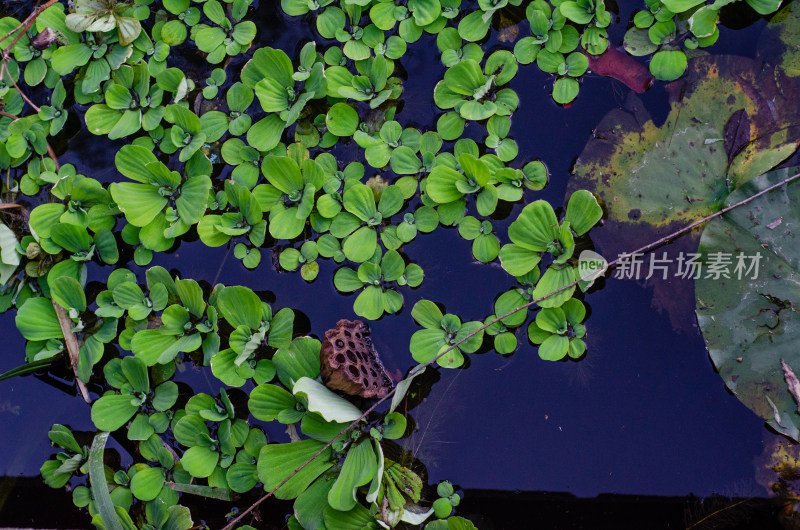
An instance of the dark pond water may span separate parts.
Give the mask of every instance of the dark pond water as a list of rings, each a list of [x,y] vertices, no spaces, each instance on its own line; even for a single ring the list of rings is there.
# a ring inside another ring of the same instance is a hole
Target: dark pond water
[[[464,489],[501,490],[510,493],[495,503],[512,502],[511,492],[566,492],[582,498],[608,494],[659,496],[765,496],[765,489],[757,483],[754,459],[763,452],[764,424],[727,391],[710,363],[697,328],[675,330],[666,315],[653,308],[652,291],[640,282],[610,279],[586,298],[592,314],[588,321],[588,354],[581,362],[551,363],[542,361],[521,332],[518,352],[506,358],[493,353],[471,355],[467,370],[443,371],[427,399],[411,412],[419,429],[405,444],[427,466],[430,484],[446,478]],[[70,508],[67,494],[42,488],[35,499],[19,497],[37,478],[39,466],[52,452],[45,434],[53,423],[66,423],[76,430],[92,430],[88,406],[57,378],[30,377],[0,382],[0,497],[0,524],[57,524],[42,506],[64,506],[67,511],[56,518],[63,527],[88,527],[86,519]],[[420,236],[404,250],[426,273],[422,287],[404,292],[405,310],[371,324],[375,344],[389,370],[405,372],[413,364],[408,350],[410,335],[418,329],[408,311],[421,297],[443,303],[448,311],[469,319],[481,319],[492,311],[493,297],[513,286],[502,268],[475,263],[468,243],[453,229],[440,229],[433,235]],[[551,80],[534,68],[522,67],[511,85],[521,98],[520,110],[514,115],[511,135],[519,144],[522,161],[540,157],[550,168],[551,182],[544,192],[526,195],[562,204],[571,165],[595,126],[608,111],[623,104],[629,90],[609,78],[587,75],[576,103],[569,109],[558,108],[547,95]],[[183,244],[152,262],[199,281],[241,284],[269,293],[276,307],[292,307],[307,316],[307,332],[319,337],[340,318],[353,318],[352,297],[337,294],[331,280],[336,264],[322,261],[318,281],[308,285],[296,274],[277,273],[267,255],[256,272],[248,272],[227,248],[210,249],[197,242]],[[404,124],[433,130],[438,111],[431,100],[433,87],[442,74],[433,37],[426,36],[400,61],[408,76],[404,83],[403,106],[396,119]],[[115,178],[114,145],[82,131],[71,140],[60,161],[74,163],[81,172],[107,182]],[[261,43],[292,52],[311,32],[310,25],[288,20],[272,2],[263,2],[257,13]],[[15,329],[12,314],[0,315],[3,342],[0,373],[20,364],[24,356],[24,341]],[[713,52],[751,56],[762,22],[736,31],[725,30]],[[664,118],[668,109],[664,87],[658,84],[641,98],[656,121]],[[191,384],[194,391],[215,393],[219,390],[204,374],[190,367],[178,378]],[[495,518],[487,523],[496,528],[523,528],[526,523]],[[632,6],[621,7],[622,24],[612,34],[612,42],[619,42]],[[516,205],[509,216],[493,223],[500,235],[522,206]],[[229,505],[217,503],[208,521],[220,521]],[[340,156],[356,158],[357,149],[339,148]],[[282,520],[287,506],[275,506],[275,520]],[[92,269],[95,279],[103,280],[109,269]],[[692,299],[682,301],[686,311],[694,309]],[[273,440],[287,435],[270,430]],[[655,520],[647,528],[666,527]]]

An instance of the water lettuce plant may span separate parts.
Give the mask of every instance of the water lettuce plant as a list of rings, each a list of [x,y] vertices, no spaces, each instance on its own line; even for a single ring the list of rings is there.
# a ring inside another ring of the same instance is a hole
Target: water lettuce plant
[[[226,206],[228,210],[239,210],[237,211],[227,211],[221,215],[211,214],[204,215],[199,221],[197,231],[200,238],[208,247],[215,247],[224,245],[235,237],[247,236],[247,240],[254,248],[250,248],[243,243],[237,243],[234,252],[236,258],[241,259],[247,268],[255,268],[260,262],[260,252],[257,247],[263,244],[266,236],[267,226],[259,200],[247,188],[234,181],[230,180],[225,182],[224,189],[216,198],[217,206]]]
[[[402,191],[397,186],[391,185],[382,190],[376,205],[376,198],[372,188],[359,182],[353,182],[346,187],[343,195],[342,210],[333,218],[330,228],[331,234],[342,240],[342,251],[349,260],[360,263],[369,260],[378,250],[378,230],[384,221],[401,210],[404,202]]]
[[[399,253],[394,250],[388,250],[382,257],[377,255],[372,259],[361,264],[357,271],[347,267],[343,267],[337,270],[333,279],[336,289],[343,293],[360,291],[353,305],[354,312],[358,315],[375,321],[385,313],[397,313],[403,305],[403,297],[395,290],[385,285],[395,282],[399,285],[407,285],[411,287],[416,287],[420,285],[423,279],[423,271],[419,266],[413,263],[406,265]]]
[[[170,248],[175,238],[187,232],[191,226],[199,222],[203,217],[211,182],[208,174],[188,174],[184,176],[177,172],[170,170],[149,151],[143,147],[131,145],[120,150],[115,158],[116,168],[125,176],[134,181],[113,183],[109,188],[110,193],[130,224],[140,228],[139,239],[145,248],[155,251],[163,251]]]
[[[126,424],[147,402],[156,411],[161,412],[170,409],[178,397],[178,387],[174,382],[168,381],[169,375],[160,371],[159,375],[155,380],[152,388],[146,364],[136,356],[128,356],[121,359],[114,359],[104,366],[103,370],[107,383],[118,391],[106,393],[92,404],[92,421],[99,430],[114,431]]]
[[[55,458],[46,461],[41,467],[40,471],[47,485],[54,488],[60,488],[66,485],[77,469],[82,473],[87,473],[86,462],[88,458],[88,448],[79,444],[70,429],[64,425],[56,424],[49,430],[48,437],[53,445],[58,447],[64,451],[56,454]]]
[[[584,234],[599,221],[602,215],[602,210],[594,196],[588,192],[579,189],[570,197],[564,221],[560,224],[550,204],[544,201],[536,201],[526,206],[514,222],[509,226],[508,233],[512,243],[503,246],[499,253],[503,269],[515,276],[521,276],[528,273],[539,263],[542,253],[546,252],[553,255],[553,265],[564,265],[572,257],[575,245],[574,238]]]
[[[75,0],[74,11],[65,17],[65,25],[71,30],[79,33],[84,31],[93,32],[110,32],[116,29],[119,43],[124,46],[132,43],[141,31],[141,24],[135,17],[123,16],[124,11],[127,6],[114,0]]]
[[[582,323],[586,313],[584,305],[577,299],[572,298],[566,301],[561,307],[547,308],[542,309],[528,328],[528,338],[535,344],[540,345],[538,351],[540,357],[545,360],[558,361],[568,355],[575,359],[579,358],[584,354],[586,347],[582,339],[585,335],[585,329]]]
[[[191,27],[191,37],[200,51],[207,54],[206,59],[210,64],[217,64],[223,61],[227,56],[235,56],[249,49],[256,34],[256,26],[254,22],[242,19],[246,15],[250,0],[234,0],[228,13],[217,0],[207,0],[203,5],[203,15],[215,25],[197,24]]]
[[[451,314],[443,314],[436,304],[428,300],[419,300],[412,309],[412,316],[417,323],[425,328],[416,332],[412,335],[409,348],[414,359],[419,362],[426,362],[432,360],[449,347],[464,339],[466,339],[437,360],[438,365],[449,368],[458,368],[466,361],[462,353],[475,353],[482,343],[483,333],[481,329],[481,322],[473,321],[463,323],[458,316]]]
[[[479,9],[469,13],[460,20],[458,24],[458,33],[460,37],[467,41],[478,41],[484,38],[488,32],[494,15],[500,10],[508,6],[518,6],[522,4],[522,0],[479,0],[478,5]]]
[[[649,67],[652,74],[658,79],[664,81],[672,81],[682,76],[687,68],[687,51],[708,47],[714,44],[719,37],[719,12],[724,4],[715,2],[710,4],[701,0],[666,0],[647,4],[647,9],[637,11],[633,16],[633,26],[625,33],[624,44],[627,52],[636,56],[652,56]],[[752,9],[763,16],[775,12],[781,5],[780,1],[744,0]]]
[[[146,65],[141,64],[132,66],[124,65],[112,75],[112,81],[106,88],[104,103],[93,105],[86,113],[87,126],[92,133],[106,135],[110,138],[117,139],[132,135],[141,129],[151,131],[159,127],[166,112],[166,107],[162,106],[164,91],[156,84],[150,85],[150,74]]]
[[[234,329],[228,339],[229,348],[218,352],[210,360],[212,371],[217,378],[231,386],[242,386],[248,379],[253,378],[259,383],[271,380],[275,374],[273,362],[267,358],[257,359],[257,353],[265,345],[275,348],[290,346],[294,315],[291,309],[285,308],[273,314],[271,307],[262,301],[249,289],[239,286],[221,288],[216,297],[216,304],[222,317]]]
[[[518,97],[513,90],[506,88],[499,88],[513,79],[517,71],[517,62],[513,54],[505,50],[498,50],[487,58],[483,67],[473,59],[465,59],[449,68],[446,72],[443,80],[438,83],[434,91],[434,100],[439,109],[454,109],[449,118],[440,118],[437,129],[443,139],[452,140],[458,138],[463,130],[464,120],[481,121],[496,115],[508,116],[518,107]]]

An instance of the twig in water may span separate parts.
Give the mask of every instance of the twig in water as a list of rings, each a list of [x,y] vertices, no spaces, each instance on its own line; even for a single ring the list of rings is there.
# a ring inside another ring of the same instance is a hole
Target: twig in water
[[[64,309],[57,302],[52,301],[65,341],[67,350],[69,354],[70,361],[75,377],[75,381],[82,396],[86,403],[92,403],[85,385],[78,376],[79,348],[76,337],[71,331],[72,327],[71,320]]]
[[[27,31],[42,12],[59,0],[50,0],[46,3],[36,7],[32,13],[28,17],[5,36],[0,39],[0,44],[18,31],[21,30],[4,51],[3,56],[3,62],[7,61],[10,57],[9,54],[13,47]]]
[[[4,58],[2,63],[2,67],[0,67],[0,80],[7,74],[8,79],[26,103],[27,103],[38,113],[41,109],[31,101],[23,91],[22,91],[14,80],[7,68],[6,56]]]

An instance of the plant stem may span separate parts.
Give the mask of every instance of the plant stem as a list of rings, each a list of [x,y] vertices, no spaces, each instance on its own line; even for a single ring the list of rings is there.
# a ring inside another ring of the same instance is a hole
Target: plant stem
[[[72,331],[72,322],[64,309],[56,301],[51,301],[54,308],[64,337],[72,368],[74,373],[77,386],[82,396],[86,403],[92,403],[85,385],[78,376],[79,348],[76,337]]]
[[[633,251],[621,255],[616,259],[608,263],[609,270],[631,256],[651,251],[661,245],[685,234],[702,224],[750,202],[754,199],[800,178],[800,172],[747,198],[699,220],[658,240]],[[377,401],[358,418],[352,422],[314,455],[296,469],[276,487],[260,498],[222,529],[230,530],[249,513],[265,500],[272,496],[277,490],[330,447],[338,439],[364,419],[381,404],[396,393],[397,385],[382,398]],[[577,280],[542,297],[535,299],[493,319],[449,347],[427,362],[418,365],[409,371],[408,378],[419,373],[462,343],[496,323],[516,313],[568,289],[575,287],[582,280]]]
[[[0,39],[0,43],[1,43],[19,30],[22,29],[19,33],[4,50],[3,55],[3,63],[8,60],[10,51],[14,46],[27,31],[40,14],[49,7],[59,0],[50,0],[46,3],[36,7],[32,13],[22,22],[5,36]]]
[[[7,68],[6,56],[4,58],[2,63],[2,67],[0,67],[0,80],[7,73],[7,77],[14,87],[18,92],[25,102],[29,104],[37,113],[40,111],[40,108],[31,101],[23,91],[22,91],[14,80]]]
[[[51,158],[54,163],[55,167],[55,171],[58,172],[60,168],[60,164],[57,157],[55,152],[49,142],[46,143],[48,156]]]

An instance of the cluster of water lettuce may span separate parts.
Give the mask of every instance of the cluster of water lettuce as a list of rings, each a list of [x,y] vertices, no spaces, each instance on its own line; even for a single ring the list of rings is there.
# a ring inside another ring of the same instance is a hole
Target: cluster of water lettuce
[[[362,414],[362,410],[319,383],[319,340],[295,336],[292,309],[275,311],[248,287],[199,284],[151,266],[142,279],[126,267],[112,270],[101,293],[86,293],[88,261],[113,266],[131,249],[140,268],[191,232],[208,246],[230,245],[248,269],[260,266],[262,249],[274,248],[281,267],[314,282],[320,258],[351,263],[338,269],[332,280],[339,291],[356,293],[354,312],[370,320],[401,310],[404,290],[420,285],[425,274],[404,252],[417,234],[455,225],[481,263],[499,262],[519,285],[498,297],[487,323],[548,294],[527,334],[545,360],[582,356],[584,307],[576,298],[575,240],[597,223],[603,212],[591,192],[573,193],[561,220],[544,200],[526,205],[508,229],[509,243],[502,245],[489,219],[500,201],[518,202],[547,183],[547,168],[539,161],[519,162],[516,143],[508,135],[518,97],[507,85],[523,63],[554,73],[554,99],[562,104],[573,100],[588,61],[583,53],[603,53],[610,16],[600,2],[530,2],[525,9],[532,35],[487,56],[475,42],[486,36],[495,15],[522,2],[438,0],[314,2],[283,0],[283,10],[294,17],[312,13],[323,46],[307,41],[296,59],[268,46],[249,52],[258,31],[246,17],[250,2],[137,1],[132,4],[78,0],[68,15],[63,4],[51,2],[23,32],[14,18],[0,19],[5,55],[0,93],[5,107],[0,122],[0,165],[6,174],[4,192],[53,197],[32,210],[27,225],[11,216],[0,228],[2,309],[17,308],[16,325],[27,341],[26,364],[12,374],[40,371],[74,352],[73,367],[79,381],[103,385],[105,393],[92,404],[92,420],[101,432],[119,431],[138,444],[137,463],[123,471],[95,465],[90,488],[74,488],[75,504],[88,507],[97,525],[114,519],[124,528],[190,528],[192,521],[177,492],[225,498],[261,485],[270,491]],[[296,499],[290,527],[368,527],[421,524],[433,514],[447,519],[459,500],[452,487],[440,485],[436,503],[412,468],[384,457],[384,443],[406,434],[406,418],[396,410],[404,394],[399,391],[387,413],[370,415],[276,491],[279,498]],[[435,132],[406,128],[393,119],[403,86],[394,65],[423,32],[434,33],[447,71],[432,95],[443,112]],[[436,362],[454,369],[485,342],[481,323],[444,313],[434,302],[422,299],[410,312],[422,328],[411,338],[410,353],[418,363]],[[126,141],[114,158],[121,177],[107,186],[58,161],[49,144],[81,106],[89,107],[82,117],[91,134]],[[207,366],[226,387],[251,387],[246,410],[234,409],[227,391],[181,399],[172,379],[177,361]],[[41,467],[47,483],[60,488],[77,472],[92,472],[92,450],[80,445],[66,427],[54,426],[50,439],[64,450]],[[529,319],[522,309],[485,328],[497,351],[507,355],[517,348],[516,330]],[[170,63],[170,49],[192,41],[175,54],[198,49],[209,63],[207,79],[193,79]],[[248,423],[248,417],[292,425],[303,437],[289,443],[268,443],[263,430]],[[364,163],[339,161],[327,150],[349,140],[363,150]],[[481,144],[461,137],[466,121],[484,122],[487,134]],[[50,104],[35,107],[24,94],[40,84],[49,89]],[[454,518],[426,523],[428,528],[469,528],[468,522]],[[240,72],[231,68],[229,59],[248,53]]]
[[[719,12],[724,6],[742,0],[717,0],[708,4],[705,0],[645,0],[646,8],[635,13],[633,20],[633,27],[629,28],[624,39],[625,50],[630,54],[636,56],[652,56],[649,66],[651,72],[658,80],[671,81],[679,78],[687,70],[687,53],[691,54],[695,50],[713,45],[719,37]],[[744,0],[759,15],[773,14],[781,6],[782,0]]]

